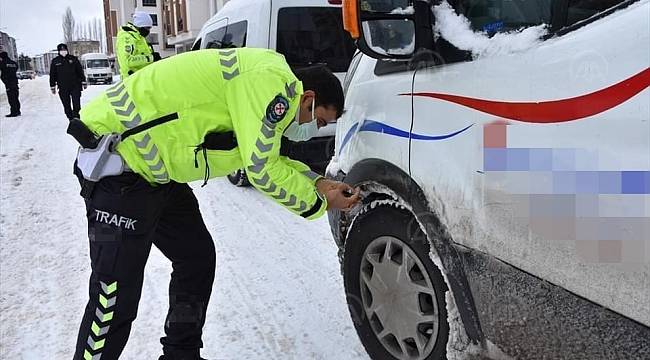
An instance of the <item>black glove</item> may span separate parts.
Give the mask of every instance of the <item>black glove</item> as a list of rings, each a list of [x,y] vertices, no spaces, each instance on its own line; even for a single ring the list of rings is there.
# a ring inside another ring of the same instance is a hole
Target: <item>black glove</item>
[[[154,62],[158,61],[162,59],[160,53],[158,52],[153,52],[153,60]]]

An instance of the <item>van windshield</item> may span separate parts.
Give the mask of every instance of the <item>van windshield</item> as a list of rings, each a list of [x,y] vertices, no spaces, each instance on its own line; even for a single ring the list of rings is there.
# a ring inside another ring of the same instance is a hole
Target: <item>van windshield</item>
[[[87,60],[87,67],[90,68],[107,68],[109,67],[109,63],[108,60],[104,59],[94,59],[92,60]]]
[[[290,7],[279,9],[278,19],[277,51],[284,55],[290,66],[295,67],[308,66],[312,64],[325,64],[334,72],[346,72],[355,50],[355,45],[348,33],[344,31],[342,23],[342,13],[340,8],[332,7]]]
[[[470,22],[474,30],[483,31],[493,36],[496,32],[505,32],[522,28],[534,26],[545,23],[550,24],[551,22],[552,0],[542,0],[528,1],[518,0],[514,1],[510,0],[460,0],[459,5],[463,12]]]

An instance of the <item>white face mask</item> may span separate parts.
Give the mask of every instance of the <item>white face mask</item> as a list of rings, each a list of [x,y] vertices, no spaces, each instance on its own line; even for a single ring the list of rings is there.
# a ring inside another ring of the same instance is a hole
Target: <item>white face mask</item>
[[[296,116],[295,121],[290,124],[284,132],[284,136],[290,140],[295,142],[302,141],[306,141],[312,138],[318,134],[318,126],[317,121],[315,118],[315,102],[316,101],[312,100],[312,117],[311,121],[303,124],[299,124],[299,120],[300,110],[298,110]]]
[[[62,51],[59,51],[59,55],[63,57],[67,56],[68,52],[69,51],[64,50],[60,50]]]

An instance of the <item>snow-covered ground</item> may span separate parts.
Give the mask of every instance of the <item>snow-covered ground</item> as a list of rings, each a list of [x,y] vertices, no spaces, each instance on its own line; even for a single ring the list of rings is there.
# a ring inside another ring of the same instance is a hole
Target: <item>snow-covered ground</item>
[[[215,240],[217,251],[217,272],[205,328],[203,356],[211,360],[258,359],[368,359],[357,337],[347,311],[335,247],[325,218],[310,223],[283,210],[252,189],[234,188],[226,180],[216,179],[203,188],[193,185],[206,222]],[[21,82],[22,117],[9,119],[2,117],[0,123],[0,359],[71,359],[77,330],[86,299],[89,271],[88,244],[82,199],[78,195],[79,187],[71,171],[76,148],[74,140],[65,134],[67,123],[58,96],[50,95],[47,76]],[[155,359],[160,353],[159,339],[163,333],[163,323],[167,308],[167,287],[171,266],[154,246],[148,263],[140,309],[122,359]],[[106,87],[93,85],[84,94],[82,100],[87,101]],[[9,113],[5,95],[0,100],[0,114]]]

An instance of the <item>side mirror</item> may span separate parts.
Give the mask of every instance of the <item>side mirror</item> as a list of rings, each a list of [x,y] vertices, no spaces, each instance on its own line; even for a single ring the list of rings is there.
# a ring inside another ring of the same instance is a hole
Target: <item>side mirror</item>
[[[410,59],[416,51],[416,29],[415,12],[412,0],[343,0],[343,23],[345,28],[357,42],[357,46],[365,54],[373,58],[403,60]]]

